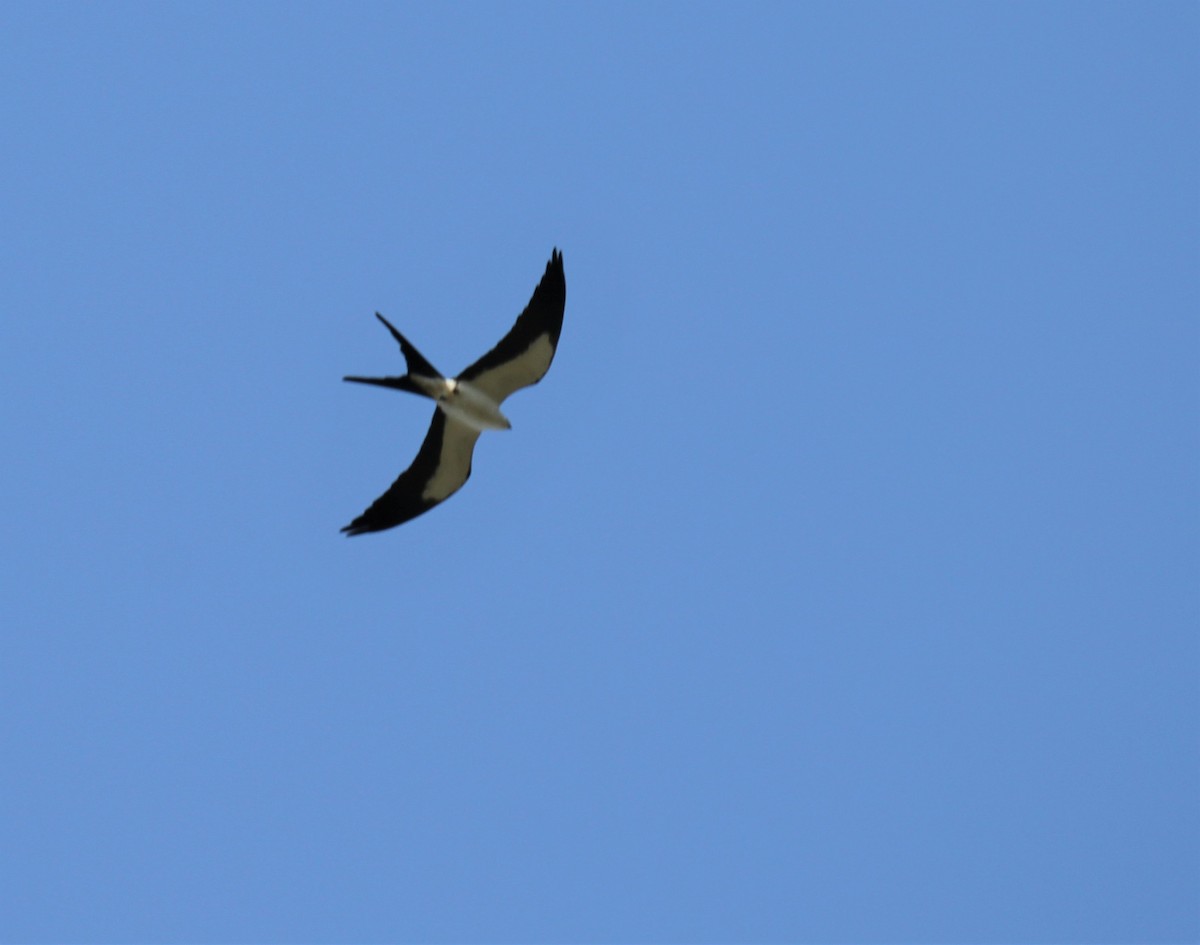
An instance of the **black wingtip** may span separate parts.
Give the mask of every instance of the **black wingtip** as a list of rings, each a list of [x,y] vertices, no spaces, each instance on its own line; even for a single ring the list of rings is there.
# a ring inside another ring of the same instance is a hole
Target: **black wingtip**
[[[364,534],[367,534],[380,529],[367,520],[367,514],[365,513],[355,519],[347,525],[342,527],[339,531],[347,537],[353,537]]]
[[[543,276],[543,282],[548,277],[553,277],[553,281],[557,281],[565,284],[563,257],[562,253],[557,248],[553,248],[550,261],[547,264],[545,272]]]

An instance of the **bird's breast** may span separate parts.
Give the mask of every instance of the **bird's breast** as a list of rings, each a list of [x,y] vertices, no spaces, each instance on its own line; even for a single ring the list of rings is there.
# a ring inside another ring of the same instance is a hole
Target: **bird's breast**
[[[447,391],[437,398],[438,405],[447,415],[479,431],[509,429],[512,425],[501,412],[497,403],[490,397],[469,383],[461,380],[447,381]]]

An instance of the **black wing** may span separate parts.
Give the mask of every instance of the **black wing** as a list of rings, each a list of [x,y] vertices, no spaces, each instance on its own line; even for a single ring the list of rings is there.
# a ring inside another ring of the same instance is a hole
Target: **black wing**
[[[350,536],[387,529],[411,520],[439,504],[461,488],[470,476],[473,449],[480,432],[452,419],[437,408],[429,429],[415,460],[369,508],[342,530]]]
[[[508,334],[490,351],[463,371],[458,378],[469,382],[489,395],[498,403],[518,389],[535,384],[545,375],[553,358],[562,328],[566,291],[562,255],[556,248],[530,301]]]

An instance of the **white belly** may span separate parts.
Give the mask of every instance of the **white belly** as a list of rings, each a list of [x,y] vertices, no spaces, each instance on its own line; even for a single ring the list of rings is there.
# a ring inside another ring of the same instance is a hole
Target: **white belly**
[[[511,425],[507,418],[502,414],[496,402],[477,388],[466,382],[446,379],[444,390],[436,398],[439,407],[449,416],[478,431],[491,430],[510,429]]]

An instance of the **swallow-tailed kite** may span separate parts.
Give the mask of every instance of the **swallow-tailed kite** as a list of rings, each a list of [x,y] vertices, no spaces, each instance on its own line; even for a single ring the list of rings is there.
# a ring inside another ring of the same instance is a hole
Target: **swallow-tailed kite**
[[[546,373],[554,356],[561,330],[565,304],[565,281],[561,254],[556,248],[530,301],[509,332],[493,349],[452,379],[443,376],[382,315],[375,313],[399,344],[406,361],[407,375],[376,378],[348,376],[344,380],[411,392],[435,400],[437,406],[429,429],[414,461],[381,497],[341,531],[353,535],[387,529],[405,522],[443,502],[463,486],[470,476],[473,449],[482,430],[511,428],[511,424],[498,407],[514,391],[537,383]]]

